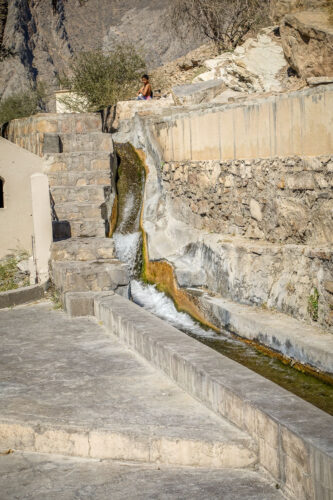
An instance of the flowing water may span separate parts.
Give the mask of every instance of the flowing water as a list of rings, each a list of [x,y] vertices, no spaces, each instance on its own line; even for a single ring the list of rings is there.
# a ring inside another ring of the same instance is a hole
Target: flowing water
[[[142,236],[140,228],[140,216],[143,202],[144,174],[142,166],[133,149],[130,145],[126,145],[117,150],[120,162],[118,186],[119,211],[116,230],[113,236],[117,257],[128,265],[132,279],[130,285],[130,298],[136,303],[143,308],[199,341],[281,386],[328,413],[333,415],[333,387],[311,375],[297,370],[277,359],[262,352],[254,346],[246,344],[225,330],[219,333],[203,327],[188,314],[178,311],[172,299],[157,290],[156,286],[144,283],[140,280],[142,259]]]

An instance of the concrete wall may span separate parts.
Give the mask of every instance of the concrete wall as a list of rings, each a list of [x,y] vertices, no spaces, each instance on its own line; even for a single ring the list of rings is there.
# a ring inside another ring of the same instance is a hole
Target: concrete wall
[[[51,216],[47,177],[43,173],[45,165],[42,159],[0,137],[0,176],[4,181],[4,208],[0,208],[0,229],[1,233],[0,244],[0,258],[17,250],[26,250],[31,256],[33,252],[33,236],[34,238],[34,256],[41,280],[45,280],[48,274],[47,264],[52,236]]]
[[[184,161],[249,159],[299,155],[304,156],[330,155],[333,150],[333,85],[328,85],[293,93],[252,100],[243,103],[192,109],[167,114],[152,122],[152,130],[158,142],[164,161]]]

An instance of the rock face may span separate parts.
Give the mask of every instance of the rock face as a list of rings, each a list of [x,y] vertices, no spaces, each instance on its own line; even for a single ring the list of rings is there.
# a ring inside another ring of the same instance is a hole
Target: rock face
[[[317,9],[321,7],[325,7],[327,4],[327,0],[272,0],[270,8],[271,16],[275,21],[279,21],[287,14],[298,11],[306,9]]]
[[[166,4],[161,0],[128,0],[121,2],[114,0],[90,0],[81,5],[75,0],[58,0],[57,9],[53,12],[50,0],[37,1],[13,0],[8,4],[8,14],[4,34],[4,46],[13,50],[16,55],[0,63],[0,96],[4,97],[28,87],[31,82],[42,81],[52,86],[57,86],[58,77],[68,65],[71,57],[77,52],[96,49],[100,47],[110,51],[116,42],[131,41],[140,46],[149,66],[154,67],[179,57],[201,44],[202,40],[189,36],[187,41],[181,44],[170,36],[164,22]]]
[[[281,72],[285,69],[284,73],[287,74],[287,62],[284,56],[280,38],[275,35],[272,28],[267,28],[256,38],[249,38],[243,45],[236,48],[234,52],[226,52],[212,59],[206,60],[204,65],[209,71],[201,74],[196,77],[194,81],[208,81],[216,79],[221,79],[227,88],[233,91],[249,93],[277,91],[283,90],[283,85],[281,76]]]
[[[325,76],[333,76],[333,26],[329,21],[327,13],[324,11],[306,11],[288,15],[283,19],[281,27],[281,33],[284,52],[287,59],[292,68],[303,78]]]

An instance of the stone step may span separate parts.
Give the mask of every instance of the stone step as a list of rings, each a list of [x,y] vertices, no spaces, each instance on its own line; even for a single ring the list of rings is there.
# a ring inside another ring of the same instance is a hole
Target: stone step
[[[89,132],[91,133],[74,134],[68,133],[70,134],[45,133],[44,136],[43,150],[44,154],[68,153],[73,152],[92,152],[96,151],[112,153],[113,151],[113,143],[111,134],[107,134],[102,132]]]
[[[64,134],[79,134],[91,132],[102,131],[102,119],[100,113],[68,113],[64,114],[58,113],[48,113],[46,116],[44,112],[25,120],[31,122],[30,130],[33,132],[36,131],[40,133],[54,133],[58,132]]]
[[[71,221],[78,220],[91,219],[95,219],[98,223],[102,218],[103,222],[102,213],[101,203],[83,202],[65,202],[63,203],[57,203],[54,208],[56,214],[59,220],[66,220]]]
[[[112,238],[103,238],[73,238],[66,240],[53,243],[51,249],[51,260],[56,261],[88,261],[108,259],[116,259],[114,244]]]
[[[71,291],[104,291],[115,290],[119,287],[129,286],[129,276],[127,266],[123,263],[115,259],[105,259],[103,260],[81,261],[51,261],[51,268],[53,281],[56,287],[62,294]]]
[[[77,498],[77,492],[93,492],[80,497],[86,500],[133,500],[161,499],[204,500],[285,500],[285,496],[276,487],[274,483],[262,473],[253,470],[189,468],[172,467],[160,465],[117,463],[110,461],[85,460],[68,457],[16,452],[16,453],[0,457],[0,488],[5,498],[10,499],[19,498],[65,500]]]
[[[58,114],[54,115],[55,119],[58,124],[58,131],[64,134],[85,134],[85,133],[101,131],[102,129],[102,119],[100,113],[73,113],[69,114]],[[48,121],[52,121],[53,115],[51,115]]]
[[[99,220],[95,219],[75,220],[71,220],[70,223],[71,233],[71,237],[75,238],[79,238],[104,237],[106,236],[108,230],[106,226],[106,222],[100,218]]]
[[[95,186],[92,185],[88,186],[71,187],[57,186],[53,186],[51,189],[51,193],[55,204],[59,204],[69,202],[77,202],[82,203],[86,202],[97,203],[104,203],[109,193],[111,188],[102,186]]]
[[[45,155],[44,159],[47,163],[48,167],[48,172],[53,173],[53,172],[80,171],[110,171],[114,157],[108,152],[103,152],[96,151],[92,152],[61,153],[50,155]]]
[[[127,460],[143,463],[160,463],[168,465],[214,468],[243,468],[255,466],[257,459],[257,449],[249,435],[213,413],[187,394],[162,373],[138,357],[109,333],[92,318],[79,318],[71,319],[62,312],[52,310],[52,303],[16,310],[14,324],[12,311],[0,312],[0,329],[4,362],[0,363],[0,376],[5,385],[0,397],[0,435],[2,448],[33,452],[100,459]],[[7,348],[11,352],[20,354],[20,370],[17,369],[17,356],[6,356]],[[85,264],[73,264],[84,269]],[[101,269],[105,269],[107,264],[99,264]],[[87,267],[97,265],[90,262]]]
[[[110,170],[100,171],[83,171],[67,172],[65,171],[49,173],[48,174],[49,183],[51,188],[54,186],[77,186],[77,187],[89,185],[111,186],[111,177]]]

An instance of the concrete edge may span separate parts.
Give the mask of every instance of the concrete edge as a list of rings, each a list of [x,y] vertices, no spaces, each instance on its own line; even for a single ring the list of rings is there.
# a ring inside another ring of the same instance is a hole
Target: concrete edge
[[[194,440],[189,438],[179,439],[179,437],[151,435],[150,433],[102,429],[52,426],[39,423],[31,424],[10,420],[0,420],[0,441],[4,449],[10,449],[28,452],[52,454],[85,458],[113,460],[121,460],[137,462],[162,464],[176,466],[212,468],[247,468],[256,465],[256,453],[249,447],[239,444],[200,440]]]
[[[43,298],[45,289],[43,285],[34,285],[30,286],[24,287],[4,292],[0,292],[0,309],[5,308],[11,307],[38,300]]]
[[[281,313],[266,311],[261,311],[251,306],[236,303],[220,297],[212,297],[207,294],[197,297],[201,309],[212,321],[214,325],[221,329],[225,328],[242,337],[266,346],[288,358],[310,367],[319,372],[333,375],[333,335],[329,332],[322,330],[318,327],[309,325]]]
[[[65,311],[72,317],[95,316],[94,303],[96,299],[111,297],[116,293],[112,291],[102,292],[97,292],[89,291],[87,292],[66,292],[63,299]]]
[[[257,374],[196,341],[124,298],[114,295],[107,297],[96,297],[94,301],[94,311],[97,318],[124,343],[166,374],[182,388],[217,414],[225,418],[252,436],[257,444],[259,451],[259,462],[281,486],[285,493],[295,499],[306,498],[320,500],[333,497],[333,418],[327,414]]]

